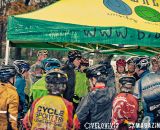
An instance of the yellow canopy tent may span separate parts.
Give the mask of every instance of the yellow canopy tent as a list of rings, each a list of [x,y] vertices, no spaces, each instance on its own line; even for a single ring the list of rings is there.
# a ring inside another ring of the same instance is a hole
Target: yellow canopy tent
[[[42,9],[29,13],[20,15],[12,16],[8,17],[8,22],[7,37],[13,47],[33,47],[58,49],[62,50],[71,48],[89,50],[93,50],[100,47],[104,49],[115,48],[114,44],[119,44],[140,46],[152,48],[155,47],[160,47],[160,0],[148,1],[150,0],[85,0],[61,0],[56,3]],[[152,50],[156,52],[158,51]]]

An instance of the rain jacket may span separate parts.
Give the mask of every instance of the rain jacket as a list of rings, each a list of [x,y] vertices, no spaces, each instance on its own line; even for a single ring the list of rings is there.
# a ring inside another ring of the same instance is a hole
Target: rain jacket
[[[40,79],[32,86],[30,91],[31,93],[31,95],[30,95],[33,99],[34,100],[35,100],[46,95],[48,95],[48,91],[46,87],[46,83],[45,80],[46,74],[44,74],[41,79]]]
[[[11,129],[14,130],[18,130],[17,125],[18,109],[19,103],[19,99],[18,94],[15,87],[14,88],[11,84],[5,83],[0,83],[0,129],[3,130],[7,130],[7,126],[9,130]]]
[[[115,88],[113,87],[106,87],[99,86],[95,87],[93,91],[89,92],[87,96],[83,98],[82,99],[80,103],[77,108],[76,113],[74,116],[74,124],[75,128],[79,128],[80,130],[80,126],[81,124],[90,123],[100,123],[98,124],[105,123],[109,123],[111,121],[112,107],[112,102],[114,98],[115,94]],[[89,129],[93,129],[95,128],[91,128]]]
[[[137,120],[138,114],[137,116],[138,110],[138,102],[136,98],[131,94],[127,93],[119,93],[115,98],[113,102],[112,117],[112,123],[114,124],[118,123],[119,124],[123,124],[125,120],[126,121],[127,121],[131,123],[135,123]]]
[[[72,103],[69,102],[63,98],[58,96],[48,95],[34,101],[30,109],[26,115],[23,121],[23,123],[26,129],[29,130],[66,130],[70,130],[72,127],[73,126],[72,121],[73,111],[73,107]]]

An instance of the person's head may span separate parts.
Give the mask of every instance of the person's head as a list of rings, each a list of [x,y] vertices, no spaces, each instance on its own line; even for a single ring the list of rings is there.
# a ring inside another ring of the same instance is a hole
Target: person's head
[[[30,70],[30,66],[29,63],[25,62],[27,61],[21,60],[16,60],[13,62],[13,66],[14,64],[16,71],[17,69],[17,73],[24,76],[28,76],[28,71]]]
[[[133,87],[135,86],[136,79],[132,76],[123,75],[119,80],[120,86],[120,88],[121,92],[130,93],[133,91]]]
[[[41,61],[47,58],[48,56],[48,51],[46,50],[39,50],[37,53],[38,61]]]
[[[51,72],[46,75],[46,79],[45,80],[47,84],[47,88],[49,92],[49,94],[54,95],[59,95],[59,96],[64,93],[64,92],[66,88],[67,80],[68,82],[67,76],[64,72],[60,71],[53,71]]]
[[[106,86],[105,85],[107,81],[107,78],[108,74],[106,66],[102,64],[97,64],[99,65],[93,65],[95,66],[88,67],[85,73],[86,73],[86,77],[89,79],[90,83],[90,85],[91,89],[98,85],[99,84]]]
[[[17,72],[14,66],[9,65],[5,65],[1,67],[0,70],[0,82],[5,83],[12,83],[10,84],[14,85],[15,79],[15,75],[16,77]]]
[[[150,59],[151,58],[147,57],[143,56],[145,57],[139,57],[135,58],[134,62],[136,67],[135,72],[139,75],[140,75],[145,71],[149,70],[150,63]]]
[[[80,51],[76,50],[71,50],[70,52],[69,50],[68,56],[69,62],[73,63],[75,67],[79,67],[80,65],[81,60],[82,56]]]
[[[135,71],[135,67],[134,58],[136,57],[132,57],[127,60],[127,64],[128,72],[130,73],[134,73]]]
[[[154,72],[158,72],[160,70],[160,66],[158,62],[158,58],[157,57],[153,57],[151,58],[152,70]]]
[[[84,72],[89,65],[89,60],[85,58],[81,58],[80,69],[81,72]]]
[[[125,73],[126,61],[124,59],[120,59],[116,61],[117,72],[120,73]]]
[[[59,69],[61,67],[61,63],[58,59],[54,58],[48,58],[46,59],[45,59],[42,61],[41,62],[42,69],[46,72],[48,72],[55,69]]]

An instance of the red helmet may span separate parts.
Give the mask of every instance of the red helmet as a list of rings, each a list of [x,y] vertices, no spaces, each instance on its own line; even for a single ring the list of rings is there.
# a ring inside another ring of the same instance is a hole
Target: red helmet
[[[126,61],[124,59],[120,59],[116,61],[116,66],[122,66],[126,67]]]

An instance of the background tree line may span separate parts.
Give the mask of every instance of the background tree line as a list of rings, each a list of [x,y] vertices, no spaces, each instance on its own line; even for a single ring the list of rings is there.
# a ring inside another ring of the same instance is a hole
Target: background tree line
[[[7,21],[7,17],[11,15],[21,14],[29,12],[42,8],[51,4],[58,1],[59,0],[0,0],[0,58],[4,58],[5,50],[6,35]],[[23,59],[22,54],[24,54],[28,57],[25,58],[28,58],[32,52],[34,50],[32,49],[27,49],[15,48],[11,48],[12,52],[11,54],[11,58],[13,57],[15,59]]]

